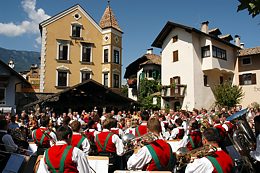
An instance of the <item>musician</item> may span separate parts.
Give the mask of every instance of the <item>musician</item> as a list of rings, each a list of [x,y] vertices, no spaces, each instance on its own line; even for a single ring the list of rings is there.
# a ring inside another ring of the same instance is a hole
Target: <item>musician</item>
[[[184,135],[185,132],[183,127],[182,126],[183,121],[181,120],[183,119],[179,118],[175,120],[175,122],[176,128],[175,128],[171,131],[170,140],[175,139],[182,139]]]
[[[151,141],[148,145],[144,146],[141,148],[128,159],[127,164],[127,168],[130,170],[144,170],[148,171],[165,170],[172,171],[175,163],[175,159],[172,151],[171,146],[162,139],[159,138],[161,131],[161,125],[159,121],[156,117],[153,117],[149,119],[147,123],[148,131],[149,132],[153,133],[157,138],[155,141]]]
[[[121,160],[119,156],[122,156],[124,153],[124,148],[122,140],[120,139],[118,135],[111,132],[110,130],[113,126],[114,121],[113,118],[108,118],[104,121],[103,126],[103,131],[98,134],[96,134],[95,139],[96,146],[98,151],[98,155],[103,156],[109,156],[109,161],[111,165],[109,167],[109,173],[121,168]]]
[[[41,127],[37,129],[32,132],[32,138],[38,147],[37,148],[37,153],[38,155],[42,155],[46,149],[53,145],[57,140],[57,138],[54,132],[50,131],[50,129],[48,129],[49,121],[49,117],[43,115],[40,120]]]
[[[189,123],[189,129],[188,127],[189,133],[189,134],[184,136],[182,140],[181,140],[179,145],[183,147],[187,146],[186,147],[190,150],[192,150],[194,149],[202,146],[202,135],[200,131],[198,121],[196,119],[192,118]]]
[[[220,137],[217,131],[213,128],[207,128],[203,133],[203,145],[210,145],[216,148],[216,151],[210,155],[209,153],[209,156],[205,156],[201,158],[195,158],[194,161],[188,164],[185,170],[185,173],[211,173],[209,172],[215,173],[220,172],[227,173],[231,173],[233,170],[234,165],[231,157],[224,151],[219,147],[218,142]]]
[[[91,172],[89,164],[84,152],[77,148],[70,145],[72,136],[72,130],[67,126],[61,126],[61,127],[57,129],[57,134],[58,140],[55,145],[48,149],[44,152],[44,155],[40,162],[39,168],[38,169],[38,173],[57,172],[57,171],[66,173],[70,172],[89,173]]]
[[[80,133],[79,132],[81,128],[81,125],[79,121],[75,120],[74,121],[73,120],[71,124],[70,122],[70,126],[73,132],[71,143],[72,146],[75,147],[79,148],[80,149],[84,152],[87,157],[88,154],[90,149],[90,145],[88,139],[85,137]]]
[[[124,134],[123,130],[118,127],[117,126],[117,120],[113,118],[112,121],[113,119],[113,127],[109,130],[112,132],[118,135],[119,135],[120,139]]]
[[[7,133],[8,125],[8,124],[7,120],[3,119],[1,120],[0,121],[0,150],[3,151],[12,152],[16,152],[18,148],[19,147],[15,144],[13,139],[12,136]]]
[[[137,137],[139,137],[147,133],[147,121],[149,120],[150,116],[148,112],[147,111],[143,111],[145,112],[142,112],[141,117],[141,124],[135,128],[134,135]]]

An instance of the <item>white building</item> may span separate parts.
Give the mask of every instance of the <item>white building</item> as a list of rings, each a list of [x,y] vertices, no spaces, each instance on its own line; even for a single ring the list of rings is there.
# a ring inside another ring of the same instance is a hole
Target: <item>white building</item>
[[[235,69],[235,64],[237,57],[237,53],[240,48],[241,47],[229,42],[233,39],[230,35],[219,36],[222,34],[218,28],[208,30],[208,22],[203,22],[201,26],[201,30],[195,29],[195,28],[171,22],[167,22],[151,46],[163,49],[161,55],[162,59],[161,64],[161,82],[164,87],[162,94],[161,108],[179,108],[187,110],[191,110],[194,108],[204,108],[208,109],[213,108],[215,100],[212,90],[214,86],[226,81],[233,81]]]

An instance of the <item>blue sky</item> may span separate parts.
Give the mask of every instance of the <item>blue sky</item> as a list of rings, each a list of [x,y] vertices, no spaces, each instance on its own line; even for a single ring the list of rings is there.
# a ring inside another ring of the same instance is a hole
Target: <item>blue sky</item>
[[[151,45],[167,21],[171,21],[199,29],[202,21],[209,21],[209,28],[219,28],[223,34],[239,35],[246,48],[260,46],[260,16],[253,18],[245,10],[237,13],[238,0],[111,0],[111,6],[120,26],[123,31],[123,76],[126,66],[144,54]],[[107,5],[107,0],[7,0],[2,1],[0,8],[0,47],[11,49],[40,51],[41,45],[37,43],[40,39],[40,35],[38,27],[38,23],[50,16],[54,15],[76,4],[80,4],[89,14],[98,23]],[[160,49],[155,49],[155,53],[159,54]]]

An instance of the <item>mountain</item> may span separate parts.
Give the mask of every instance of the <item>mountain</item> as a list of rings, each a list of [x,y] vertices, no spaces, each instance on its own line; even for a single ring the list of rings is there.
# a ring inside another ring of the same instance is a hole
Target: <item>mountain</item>
[[[29,51],[25,51],[11,50],[3,48],[0,47],[0,60],[8,64],[9,60],[13,60],[15,65],[14,70],[18,72],[30,70],[31,65],[34,64],[40,65],[40,54],[39,52]]]

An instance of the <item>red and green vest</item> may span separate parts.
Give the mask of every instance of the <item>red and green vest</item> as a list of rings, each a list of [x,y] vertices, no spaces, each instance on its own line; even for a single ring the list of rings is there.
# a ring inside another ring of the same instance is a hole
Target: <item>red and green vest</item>
[[[148,149],[152,157],[152,159],[145,169],[147,170],[145,171],[172,171],[174,166],[174,157],[170,144],[169,144],[163,140],[160,139],[153,142],[146,146]]]
[[[193,150],[194,149],[202,146],[202,135],[200,131],[192,131],[188,136],[188,138],[189,142],[188,142],[186,147],[190,150]]]
[[[73,134],[72,136],[71,145],[74,147],[76,147],[82,150],[82,143],[86,138],[80,134]]]
[[[72,157],[73,147],[66,144],[64,145],[55,145],[45,151],[45,156],[44,160],[46,165],[47,165],[50,172],[55,173],[53,172],[66,173],[76,173],[78,172],[76,163],[72,161]]]
[[[138,137],[139,137],[147,133],[147,125],[140,125],[136,127],[135,130],[135,136]]]
[[[112,153],[116,153],[116,147],[114,143],[112,141],[112,136],[115,135],[111,132],[102,132],[96,135],[96,144],[98,152],[105,152]]]
[[[214,156],[207,156],[206,159],[207,157],[212,164],[214,168],[213,173],[229,173],[233,172],[234,166],[232,159],[225,151],[221,150],[220,151],[216,151],[214,154]]]
[[[35,129],[32,133],[32,137],[34,141],[38,147],[49,148],[50,146],[50,140],[48,136],[46,135],[47,134],[45,133],[50,134],[51,131],[49,129],[45,128],[37,128],[39,129]]]

